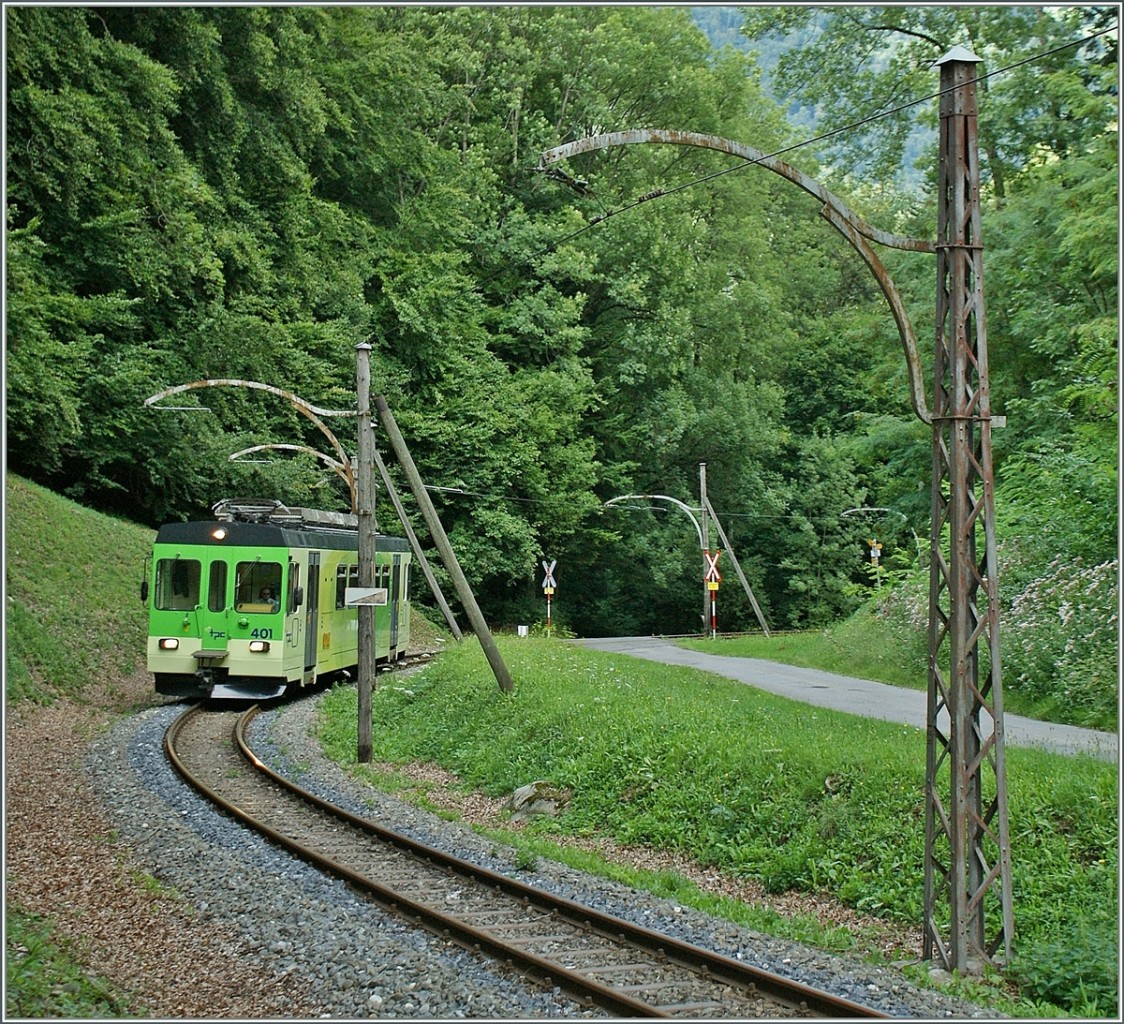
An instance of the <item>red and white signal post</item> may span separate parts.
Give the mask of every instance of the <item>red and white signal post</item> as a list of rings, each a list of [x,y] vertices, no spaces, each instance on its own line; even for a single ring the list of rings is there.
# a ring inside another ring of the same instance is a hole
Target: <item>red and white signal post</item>
[[[555,591],[556,585],[553,573],[557,560],[553,560],[548,563],[544,559],[541,564],[545,572],[545,578],[542,585],[546,599],[547,612],[546,615],[546,626],[548,634],[552,624],[551,617],[551,608],[552,596]]]
[[[704,551],[706,566],[704,580],[710,595],[711,638],[716,638],[716,596],[721,578],[717,565],[722,550],[718,549],[711,555],[709,551]]]

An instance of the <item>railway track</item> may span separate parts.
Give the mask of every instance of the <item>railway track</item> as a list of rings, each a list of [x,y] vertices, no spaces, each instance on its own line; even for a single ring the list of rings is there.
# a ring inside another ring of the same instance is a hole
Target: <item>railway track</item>
[[[382,906],[463,947],[488,956],[544,986],[559,988],[581,1003],[624,1017],[795,1017],[876,1018],[888,1015],[597,911],[416,842],[322,800],[273,772],[256,757],[246,739],[249,724],[260,709],[213,711],[196,704],[172,723],[164,739],[167,756],[184,779],[221,809],[298,856],[344,879]]]

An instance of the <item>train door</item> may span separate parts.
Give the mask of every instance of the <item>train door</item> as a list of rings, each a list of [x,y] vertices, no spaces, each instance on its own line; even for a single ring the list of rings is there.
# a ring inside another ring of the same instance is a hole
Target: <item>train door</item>
[[[393,557],[390,591],[388,596],[390,617],[389,634],[389,658],[394,659],[398,643],[401,576],[402,570],[402,557],[396,553]]]
[[[305,601],[305,681],[311,683],[315,681],[315,674],[318,652],[318,640],[319,626],[318,622],[320,578],[320,552],[312,551],[309,555]]]
[[[228,573],[228,565],[225,559],[216,557],[206,569],[207,582],[205,603],[201,603],[202,620],[201,637],[203,648],[224,650],[228,647],[229,633],[229,605],[227,589]]]

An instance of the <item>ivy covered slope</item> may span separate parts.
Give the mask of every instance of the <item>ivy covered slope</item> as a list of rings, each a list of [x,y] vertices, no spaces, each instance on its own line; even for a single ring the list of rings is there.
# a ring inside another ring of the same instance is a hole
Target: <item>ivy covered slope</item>
[[[582,633],[698,630],[701,559],[692,526],[673,509],[603,504],[622,494],[660,494],[697,504],[700,461],[708,462],[708,491],[772,628],[820,627],[846,617],[871,593],[864,546],[877,532],[887,570],[914,571],[928,533],[929,435],[912,417],[898,335],[874,278],[805,194],[770,173],[700,149],[630,145],[572,159],[556,178],[536,170],[542,150],[593,133],[650,126],[711,133],[777,153],[833,190],[871,222],[912,236],[935,237],[935,109],[931,100],[810,146],[797,143],[877,111],[890,77],[902,100],[935,92],[933,60],[958,43],[975,50],[990,73],[979,97],[985,267],[993,407],[1010,425],[995,435],[1005,609],[1035,599],[1051,642],[1007,673],[1060,706],[1115,706],[1115,652],[1073,627],[1059,595],[1083,578],[1103,596],[1116,574],[1116,50],[1101,8],[747,8],[732,46],[715,47],[684,8],[666,7],[21,7],[8,9],[7,408],[11,468],[110,514],[123,512],[147,525],[197,515],[226,494],[263,493],[296,503],[346,508],[340,483],[313,455],[276,452],[272,465],[227,461],[233,451],[269,443],[323,448],[324,438],[286,402],[247,389],[213,387],[169,404],[204,404],[211,413],[154,412],[143,399],[171,386],[204,379],[249,379],[285,388],[323,409],[354,409],[355,344],[372,343],[374,386],[395,412],[444,521],[488,618],[506,624],[542,617],[539,561],[557,560],[554,619]],[[885,252],[920,339],[932,337],[934,270],[931,256]],[[739,586],[722,588],[721,629],[750,628],[757,620]],[[923,155],[905,176],[899,140]],[[379,524],[394,529],[394,509],[380,502]],[[351,449],[350,420],[331,421]]]

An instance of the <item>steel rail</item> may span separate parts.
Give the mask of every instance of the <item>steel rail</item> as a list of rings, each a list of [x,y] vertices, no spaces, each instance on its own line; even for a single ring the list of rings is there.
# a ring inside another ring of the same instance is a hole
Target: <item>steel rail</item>
[[[240,716],[233,730],[233,742],[243,759],[272,783],[311,806],[343,822],[395,850],[498,893],[587,934],[597,934],[614,943],[628,944],[656,958],[658,963],[685,968],[705,978],[763,996],[796,1010],[832,1018],[886,1018],[886,1014],[599,911],[564,897],[557,896],[409,838],[349,812],[309,792],[270,768],[254,753],[246,737],[248,726],[261,709],[256,705]],[[557,961],[521,948],[354,870],[264,824],[195,777],[178,756],[175,746],[183,727],[203,710],[197,704],[174,722],[166,734],[165,747],[170,761],[185,780],[228,813],[295,854],[367,892],[378,904],[473,952],[484,952],[538,982],[555,985],[579,999],[624,1017],[672,1017],[671,1013],[583,974],[581,968],[569,968]]]

